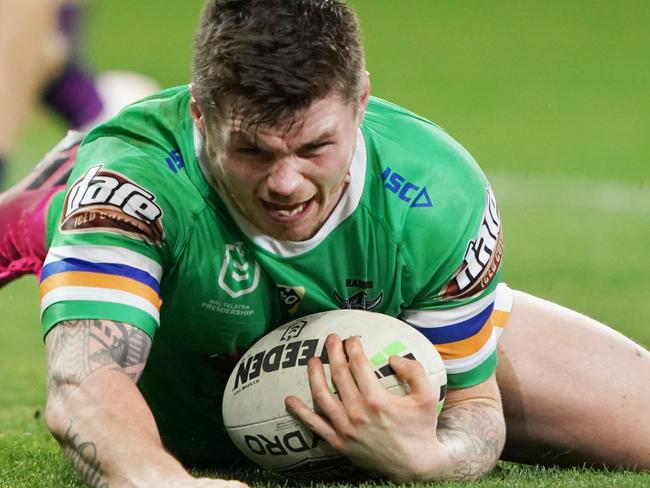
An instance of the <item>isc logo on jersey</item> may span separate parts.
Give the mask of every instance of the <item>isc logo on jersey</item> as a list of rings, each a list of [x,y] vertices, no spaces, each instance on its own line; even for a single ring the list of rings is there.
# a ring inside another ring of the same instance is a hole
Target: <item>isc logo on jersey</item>
[[[443,299],[464,299],[475,295],[486,289],[496,275],[502,259],[503,249],[502,229],[494,195],[489,185],[486,190],[486,204],[478,234],[474,239],[469,242],[462,263],[452,278],[443,288],[440,295]]]
[[[425,186],[421,187],[410,182],[389,167],[382,172],[382,178],[385,183],[384,186],[390,191],[398,196],[400,200],[409,203],[411,208],[420,208],[432,207],[432,203]]]
[[[132,238],[141,239],[149,243],[160,246],[165,239],[161,221],[162,211],[155,201],[154,195],[117,172],[102,169],[102,164],[91,168],[71,187],[66,196],[59,229],[64,232],[84,232],[101,230],[118,233]]]

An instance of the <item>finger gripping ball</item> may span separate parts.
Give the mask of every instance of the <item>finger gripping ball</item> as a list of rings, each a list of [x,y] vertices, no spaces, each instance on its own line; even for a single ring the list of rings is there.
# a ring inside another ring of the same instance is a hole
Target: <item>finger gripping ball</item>
[[[409,391],[409,386],[397,376],[389,364],[389,357],[395,355],[417,360],[422,364],[439,399],[436,414],[440,413],[446,392],[446,373],[442,359],[428,339],[404,322],[386,315],[358,310],[338,310],[306,316],[283,325],[264,336],[245,353],[235,367],[227,383],[222,404],[224,426],[235,445],[249,458],[264,468],[298,478],[339,479],[352,475],[356,470],[346,459],[289,413],[283,400],[291,394],[302,399],[310,408],[314,408],[307,372],[307,362],[312,356],[320,357],[324,365],[325,375],[332,392],[336,395],[336,389],[331,380],[325,341],[329,333],[335,333],[343,340],[351,336],[359,336],[365,352],[380,383],[392,393],[402,396]]]

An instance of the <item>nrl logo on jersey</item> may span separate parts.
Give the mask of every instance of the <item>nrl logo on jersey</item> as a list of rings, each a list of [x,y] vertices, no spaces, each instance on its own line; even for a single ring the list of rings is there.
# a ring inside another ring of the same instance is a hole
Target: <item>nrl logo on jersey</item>
[[[252,292],[257,288],[259,282],[260,272],[260,267],[251,254],[245,247],[241,241],[233,244],[226,244],[224,256],[218,279],[218,284],[226,293],[234,299]]]
[[[485,209],[477,236],[469,242],[464,257],[463,261],[452,278],[443,288],[439,296],[446,300],[459,299],[464,299],[478,294],[488,287],[497,273],[502,259],[503,251],[502,227],[494,195],[489,185],[486,190],[486,202]]]
[[[143,240],[160,247],[165,239],[161,221],[163,211],[155,202],[154,195],[121,174],[114,171],[102,169],[102,164],[91,168],[71,187],[66,196],[60,222],[61,232],[80,232],[103,231],[112,232]]]

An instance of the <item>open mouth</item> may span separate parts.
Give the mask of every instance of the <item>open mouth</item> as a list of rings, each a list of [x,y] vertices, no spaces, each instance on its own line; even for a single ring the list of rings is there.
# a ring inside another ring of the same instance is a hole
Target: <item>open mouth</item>
[[[267,210],[271,216],[278,220],[289,221],[298,219],[304,215],[311,207],[313,202],[313,198],[309,199],[309,200],[293,204],[285,204],[273,203],[262,200],[263,205]]]

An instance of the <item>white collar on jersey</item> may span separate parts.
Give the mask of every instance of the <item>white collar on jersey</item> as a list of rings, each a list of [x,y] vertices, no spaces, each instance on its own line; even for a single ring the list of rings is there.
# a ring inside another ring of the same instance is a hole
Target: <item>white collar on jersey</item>
[[[236,223],[246,236],[257,246],[271,253],[283,258],[295,256],[308,252],[317,246],[339,225],[356,210],[363,192],[366,172],[366,148],[361,130],[358,130],[356,145],[350,167],[350,182],[330,216],[316,234],[310,239],[303,241],[279,241],[265,234],[261,230],[242,215],[233,203],[229,195],[223,189],[221,185],[217,184],[215,189],[227,206]],[[203,149],[203,138],[195,126],[194,134],[195,151],[201,168],[205,175],[205,168],[210,167],[204,159],[208,157]]]

